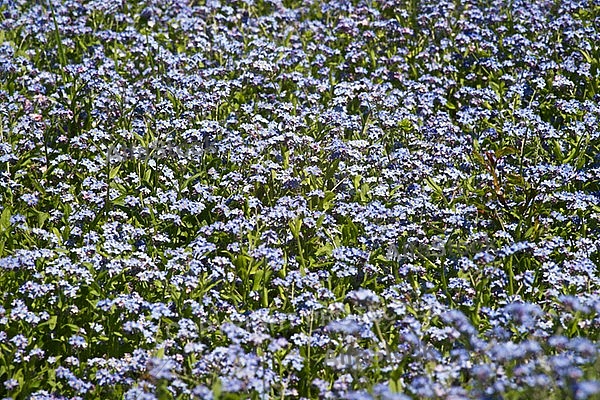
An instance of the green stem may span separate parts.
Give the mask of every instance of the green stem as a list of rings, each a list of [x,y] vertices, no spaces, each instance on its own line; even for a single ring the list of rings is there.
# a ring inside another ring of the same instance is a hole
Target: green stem
[[[65,81],[64,70],[65,65],[66,67],[67,62],[63,44],[60,37],[60,33],[53,6],[52,7],[51,1],[48,1],[48,5],[52,18],[54,26],[55,38],[57,42],[57,46],[59,61],[62,67],[61,74]]]

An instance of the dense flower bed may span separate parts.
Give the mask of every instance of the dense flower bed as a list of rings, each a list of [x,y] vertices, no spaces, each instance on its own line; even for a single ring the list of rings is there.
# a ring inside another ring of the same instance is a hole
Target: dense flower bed
[[[332,398],[355,399],[576,399],[599,398],[600,274],[600,4],[596,1],[394,1],[247,0],[243,1],[1,0],[0,17],[0,397],[42,399]]]

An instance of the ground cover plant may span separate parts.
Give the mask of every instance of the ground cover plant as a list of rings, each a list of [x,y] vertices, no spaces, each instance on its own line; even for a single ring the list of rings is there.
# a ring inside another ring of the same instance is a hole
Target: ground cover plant
[[[373,399],[600,399],[600,276],[599,272],[600,220],[600,4],[596,1],[245,0],[241,1],[1,0],[0,11],[0,398],[28,399],[268,399],[272,398]]]

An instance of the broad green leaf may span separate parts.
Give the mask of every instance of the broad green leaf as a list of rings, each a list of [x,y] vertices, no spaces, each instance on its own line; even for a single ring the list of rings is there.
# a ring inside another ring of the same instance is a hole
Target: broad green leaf
[[[10,227],[10,223],[11,211],[7,206],[2,212],[0,216],[0,233],[5,231]]]
[[[119,171],[121,168],[122,164],[120,164],[110,169],[109,175],[109,179],[111,179],[111,180],[116,176],[118,175]]]

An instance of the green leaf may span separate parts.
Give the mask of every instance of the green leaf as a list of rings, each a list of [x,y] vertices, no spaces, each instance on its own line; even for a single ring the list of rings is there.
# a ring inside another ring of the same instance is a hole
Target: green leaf
[[[426,181],[431,188],[436,192],[439,194],[442,194],[443,192],[442,188],[430,177],[428,177],[427,176]]]
[[[215,398],[218,399],[221,397],[222,391],[222,385],[220,379],[217,379],[212,386],[212,388],[211,389]]]
[[[66,324],[62,326],[64,327],[62,328],[67,328],[71,330],[74,334],[75,333],[79,332],[80,328],[76,325],[72,324]]]
[[[51,316],[48,320],[47,322],[50,329],[50,330],[54,330],[56,326],[58,318],[57,316]]]
[[[594,59],[589,53],[584,50],[580,48],[578,50],[584,57],[587,63],[592,64],[594,63]]]
[[[508,146],[496,151],[496,155],[495,153],[496,158],[500,158],[510,154],[516,154],[518,153],[517,149],[516,149],[512,147]]]
[[[151,175],[152,171],[151,169],[147,169],[144,174],[144,176],[143,180],[148,183],[153,183],[150,180]]]
[[[53,226],[52,231],[59,240],[59,244],[62,244],[62,235],[58,228],[54,227]]]
[[[401,390],[402,386],[399,380],[390,380],[389,383],[390,391],[393,393],[400,393],[402,389]]]
[[[67,241],[69,238],[71,230],[70,225],[69,227],[68,225],[63,228],[62,235],[63,241]]]
[[[561,163],[564,158],[559,141],[554,141],[553,151],[556,158]]]
[[[258,290],[263,282],[262,279],[264,275],[265,275],[263,270],[259,270],[254,274],[254,278],[252,290],[254,291]]]
[[[366,202],[368,199],[368,193],[370,192],[370,188],[369,184],[365,182],[360,187],[359,193],[360,195],[360,199],[362,202]]]
[[[324,212],[317,220],[315,224],[317,230],[321,228],[323,222],[326,214]]]
[[[111,169],[109,173],[109,179],[113,180],[112,179],[118,174],[121,167],[121,164],[118,165],[112,168]]]
[[[38,225],[40,228],[43,227],[43,226],[45,222],[50,216],[50,214],[44,212],[40,212],[38,211],[37,213]]]
[[[325,255],[331,255],[333,248],[330,244],[325,244],[317,249],[315,253],[315,254],[317,257]]]
[[[0,233],[6,231],[10,226],[10,222],[11,210],[7,207],[5,207],[0,217]]]
[[[299,217],[289,222],[289,225],[292,233],[296,238],[299,236],[302,223],[302,219]]]
[[[360,183],[361,179],[362,181],[362,177],[361,175],[357,175],[353,177],[353,183],[354,187],[357,192],[359,191]]]

